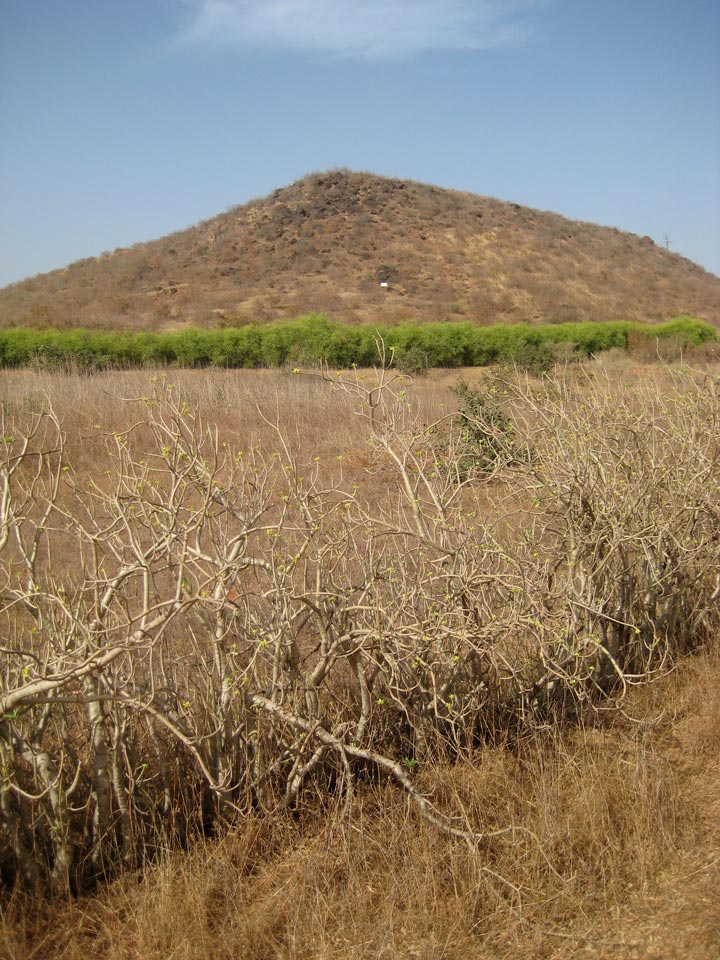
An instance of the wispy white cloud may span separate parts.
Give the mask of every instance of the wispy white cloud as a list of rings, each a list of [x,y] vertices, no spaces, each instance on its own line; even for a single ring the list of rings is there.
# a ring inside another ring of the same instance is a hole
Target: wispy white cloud
[[[182,38],[184,42],[217,43],[245,47],[264,47],[321,52],[370,59],[398,59],[426,51],[484,49],[519,45],[526,40],[531,28],[530,14],[547,0],[185,0],[191,11],[191,21]]]

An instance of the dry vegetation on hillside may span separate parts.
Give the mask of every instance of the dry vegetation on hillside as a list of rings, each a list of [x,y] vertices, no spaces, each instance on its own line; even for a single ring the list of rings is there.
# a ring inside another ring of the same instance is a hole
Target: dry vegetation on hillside
[[[2,957],[263,958],[715,958],[720,947],[718,797],[720,761],[717,637],[720,552],[720,413],[717,368],[644,365],[626,355],[609,355],[538,380],[521,374],[472,371],[467,386],[451,394],[455,378],[438,372],[415,384],[390,378],[379,392],[370,373],[327,378],[270,372],[174,371],[168,380],[143,373],[68,376],[24,370],[1,374],[3,431],[0,551],[4,629],[0,738],[0,866],[5,883],[61,891],[118,872],[111,884],[73,902],[39,902],[18,891],[3,902]]]
[[[369,174],[336,171],[308,176],[290,186],[170,236],[72,264],[65,269],[23,281],[0,291],[0,325],[170,329],[184,323],[207,326],[291,318],[310,312],[324,312],[339,320],[390,323],[406,320],[439,321],[458,318],[480,323],[544,320],[656,320],[684,314],[720,321],[720,280],[689,261],[656,245],[650,239],[489,198]]]

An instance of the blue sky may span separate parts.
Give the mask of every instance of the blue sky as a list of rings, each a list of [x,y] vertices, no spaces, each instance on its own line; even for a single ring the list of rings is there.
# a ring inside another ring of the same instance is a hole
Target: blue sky
[[[466,190],[648,235],[720,275],[720,0],[113,0],[0,0],[0,285],[107,250],[164,235],[287,184],[309,172],[342,166]]]

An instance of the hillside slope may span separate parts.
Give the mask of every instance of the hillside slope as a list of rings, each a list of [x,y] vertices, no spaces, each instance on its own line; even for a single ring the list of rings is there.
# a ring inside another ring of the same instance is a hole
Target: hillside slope
[[[153,330],[175,328],[185,323],[207,326],[290,317],[317,310],[350,322],[464,319],[476,322],[605,319],[655,320],[685,313],[720,322],[720,279],[684,258],[655,245],[651,239],[488,198],[411,182],[340,170],[308,176],[290,186],[164,238],[81,261],[0,290],[0,325],[119,327]]]

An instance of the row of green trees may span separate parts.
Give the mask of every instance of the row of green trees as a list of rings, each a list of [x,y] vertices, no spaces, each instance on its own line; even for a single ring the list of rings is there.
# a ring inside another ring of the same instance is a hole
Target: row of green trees
[[[250,368],[326,363],[333,367],[372,366],[378,361],[377,341],[381,337],[397,366],[410,368],[482,366],[504,361],[539,362],[555,357],[559,343],[587,355],[611,348],[625,348],[640,338],[648,341],[673,339],[683,345],[698,345],[717,338],[717,331],[707,323],[687,316],[650,326],[626,321],[569,323],[537,325],[520,324],[483,327],[467,323],[406,323],[391,327],[339,324],[316,313],[296,320],[218,330],[187,329],[172,333],[107,332],[81,329],[64,331],[17,328],[0,331],[0,367],[42,366],[48,368],[74,366],[83,369],[122,369],[147,366]]]

